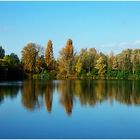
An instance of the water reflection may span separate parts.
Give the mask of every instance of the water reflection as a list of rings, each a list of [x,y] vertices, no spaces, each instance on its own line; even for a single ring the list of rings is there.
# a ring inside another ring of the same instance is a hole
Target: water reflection
[[[25,107],[30,110],[33,110],[41,107],[44,103],[44,95],[45,97],[46,106],[48,111],[49,112],[51,111],[53,95],[54,86],[53,81],[46,81],[32,80],[28,80],[26,81],[25,81],[22,90],[21,88],[22,98],[22,102]]]
[[[46,82],[45,91],[45,101],[46,107],[48,112],[51,112],[52,108],[53,94],[55,87],[55,83],[54,85],[53,81],[48,81]]]
[[[57,84],[57,89],[59,96],[60,103],[64,106],[66,111],[69,116],[72,112],[73,103],[75,86],[74,82],[68,80],[66,81],[59,81]]]
[[[40,105],[38,101],[38,96],[40,92],[38,89],[40,88],[38,88],[39,84],[37,84],[37,81],[33,81],[29,80],[31,81],[25,81],[23,87],[21,91],[22,95],[22,104],[28,109],[32,110],[39,107]]]
[[[100,104],[105,101],[110,101],[108,102],[113,103],[114,100],[119,102],[120,103],[130,105],[140,105],[140,82],[138,81],[124,81],[94,80],[96,81],[91,80],[87,80],[83,81],[79,80],[73,81],[68,80],[60,81],[50,81],[28,80],[24,82],[22,86],[10,85],[4,85],[0,84],[0,103],[6,99],[6,97],[15,98],[18,93],[20,94],[21,92],[21,102],[26,109],[31,110],[35,110],[41,107],[45,106],[48,113],[49,112],[50,113],[52,109],[53,95],[56,89],[56,94],[58,94],[59,99],[59,103],[63,106],[65,110],[68,115],[71,115],[74,104],[76,102],[80,103],[81,106],[95,106],[96,104]]]
[[[16,85],[12,85],[8,83],[8,85],[3,85],[5,84],[1,85],[0,86],[0,105],[5,99],[6,101],[7,96],[8,97],[11,99],[15,98],[17,95],[20,88],[20,87]]]

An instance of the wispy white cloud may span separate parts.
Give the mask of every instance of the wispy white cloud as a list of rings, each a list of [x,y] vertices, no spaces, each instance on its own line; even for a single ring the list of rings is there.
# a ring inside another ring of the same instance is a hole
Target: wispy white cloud
[[[119,53],[123,50],[128,48],[133,49],[140,48],[140,40],[134,40],[136,41],[126,42],[112,43],[107,44],[103,44],[99,45],[99,47],[98,48],[102,51],[106,53],[113,51],[115,53]]]
[[[134,43],[135,46],[139,46],[140,48],[140,40],[136,40]]]

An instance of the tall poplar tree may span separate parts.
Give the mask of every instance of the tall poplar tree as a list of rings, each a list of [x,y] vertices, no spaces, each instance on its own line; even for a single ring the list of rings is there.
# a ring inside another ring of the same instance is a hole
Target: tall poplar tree
[[[54,61],[53,48],[53,44],[51,40],[49,40],[46,48],[45,55],[45,60],[47,67],[48,70],[50,70],[54,69]]]

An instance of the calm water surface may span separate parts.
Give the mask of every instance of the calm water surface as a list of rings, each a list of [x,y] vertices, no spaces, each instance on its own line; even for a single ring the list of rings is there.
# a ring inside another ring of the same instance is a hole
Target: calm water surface
[[[67,80],[61,81],[43,81],[35,80],[37,81],[9,82],[1,82],[0,85],[0,138],[140,138],[140,81],[121,81],[89,80],[79,81],[81,80],[71,81]]]

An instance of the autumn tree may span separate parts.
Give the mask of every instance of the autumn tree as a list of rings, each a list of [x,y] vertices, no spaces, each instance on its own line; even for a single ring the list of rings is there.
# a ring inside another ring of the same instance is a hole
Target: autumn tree
[[[83,75],[83,76],[85,75],[89,76],[90,75],[95,75],[95,65],[97,61],[98,57],[98,54],[95,48],[86,49],[88,48],[84,49],[81,49],[80,53],[76,62],[76,64],[75,68],[77,73]]]
[[[107,68],[107,64],[105,56],[103,56],[101,55],[97,61],[97,63],[95,67],[97,70],[98,68],[98,75],[101,77],[105,77],[106,72]]]
[[[24,66],[24,70],[28,71],[27,72],[35,73],[39,70],[36,70],[39,68],[37,64],[38,64],[38,60],[42,55],[42,48],[38,45],[34,43],[30,43],[28,44],[23,48],[22,53],[22,62]]]
[[[125,49],[127,50],[123,50],[120,54],[117,55],[118,61],[118,66],[119,72],[118,73],[120,76],[119,77],[127,79],[125,78],[129,78],[127,77],[131,74],[132,70],[131,56],[132,50],[130,49]]]
[[[132,49],[129,49],[125,50],[121,53],[125,55],[123,55],[124,57],[124,70],[129,72],[130,74],[132,70],[131,57]]]
[[[45,60],[47,67],[48,70],[53,70],[54,68],[54,62],[53,49],[53,44],[51,40],[49,40],[46,48],[45,55]]]
[[[131,54],[132,50],[128,49],[127,50],[123,50],[119,55],[118,53],[118,59],[119,69],[123,71],[131,71]]]
[[[131,55],[132,71],[133,74],[137,73],[140,69],[140,49],[137,49],[133,50],[133,51]]]
[[[44,55],[40,55],[42,56],[37,57],[36,62],[36,69],[35,69],[37,73],[39,73],[44,70],[46,65],[45,64],[45,60]]]
[[[79,57],[77,62],[75,66],[75,69],[79,76],[80,72],[81,73],[83,65],[80,57]]]
[[[108,57],[107,55],[107,65],[108,63],[107,68],[107,76],[110,77],[116,77],[118,70],[117,72],[118,68],[118,65],[117,58],[112,51],[109,55]]]
[[[95,48],[90,48],[88,51],[88,66],[89,64],[88,72],[92,72],[90,71],[94,69],[92,68],[94,68],[98,57],[97,52]]]
[[[82,48],[79,55],[79,59],[81,62],[81,67],[82,65],[81,69],[83,72],[84,73],[88,72],[88,66],[89,68],[87,61],[88,56],[87,58],[88,55],[87,48],[85,49]],[[76,67],[78,62],[77,60]]]
[[[108,68],[112,70],[113,62],[115,57],[113,52],[111,51],[108,57]]]
[[[75,66],[74,57],[75,54],[74,53],[73,43],[71,39],[68,39],[67,44],[66,42],[66,47],[62,48],[61,52],[60,50],[60,55],[58,59],[58,63],[59,75],[66,77],[68,77],[72,75],[73,73],[74,75],[74,64]]]
[[[116,70],[117,72],[118,68],[118,60],[116,56],[114,56],[112,64],[112,70]]]

